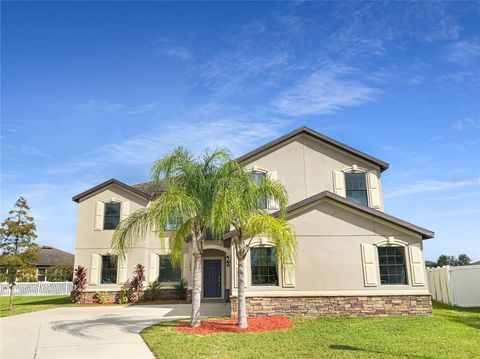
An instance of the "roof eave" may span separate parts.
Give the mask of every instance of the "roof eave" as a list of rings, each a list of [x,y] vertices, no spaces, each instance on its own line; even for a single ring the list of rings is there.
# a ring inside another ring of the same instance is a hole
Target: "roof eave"
[[[389,164],[372,156],[366,154],[320,133],[307,127],[302,126],[276,139],[253,150],[237,158],[236,161],[242,163],[262,152],[267,150],[300,134],[305,133],[315,138],[325,142],[335,147],[376,165],[380,168],[381,172],[389,168]]]
[[[113,178],[111,179],[101,183],[100,184],[89,189],[77,195],[72,197],[72,201],[79,203],[81,199],[101,189],[110,185],[116,185],[129,191],[135,194],[148,200],[150,197],[149,195],[139,190],[120,181]]]
[[[386,221],[415,233],[421,235],[422,239],[430,239],[434,237],[434,232],[402,220],[377,210],[356,203],[346,198],[337,195],[329,191],[324,191],[315,195],[295,203],[288,206],[286,211],[288,215],[292,212],[323,199],[329,199],[345,205],[373,216]],[[230,231],[224,235],[223,240],[233,237],[234,231]],[[271,213],[272,216],[279,217],[280,211]]]

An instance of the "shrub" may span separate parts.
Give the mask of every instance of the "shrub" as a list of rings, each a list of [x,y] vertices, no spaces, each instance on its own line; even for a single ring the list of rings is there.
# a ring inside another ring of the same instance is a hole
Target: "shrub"
[[[87,269],[80,265],[74,270],[75,277],[73,281],[73,289],[71,293],[71,300],[73,303],[77,303],[82,300],[83,303],[84,301],[83,293],[86,288],[87,278]]]
[[[188,283],[183,277],[180,282],[174,286],[178,298],[184,300],[186,299],[187,295],[187,287]]]
[[[102,292],[96,292],[93,297],[93,301],[96,303],[101,304],[105,304],[106,302],[106,293]]]
[[[141,264],[137,264],[133,273],[133,278],[131,282],[130,283],[131,297],[131,301],[133,302],[137,302],[139,301],[140,293],[143,289],[143,282],[145,279],[144,275],[145,271],[145,267]]]
[[[161,287],[160,283],[156,280],[154,281],[149,283],[147,287],[146,294],[147,298],[151,300],[155,300],[159,298],[160,291]]]
[[[117,303],[122,304],[127,304],[130,300],[132,296],[132,291],[130,288],[126,287],[122,287],[119,293],[117,294],[116,299]]]
[[[72,281],[73,273],[73,265],[65,264],[60,264],[48,270],[47,277],[48,280],[53,282],[57,282]]]

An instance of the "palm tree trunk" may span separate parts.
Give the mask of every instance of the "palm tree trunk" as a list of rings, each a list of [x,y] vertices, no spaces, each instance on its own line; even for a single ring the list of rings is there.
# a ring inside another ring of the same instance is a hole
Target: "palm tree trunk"
[[[193,274],[192,297],[192,307],[191,322],[190,327],[199,327],[201,323],[200,316],[201,289],[202,281],[201,270],[202,272],[202,258],[201,254],[197,253],[194,256]]]
[[[240,256],[238,259],[238,315],[237,326],[241,328],[247,328],[248,326],[246,308],[245,285],[245,256]]]
[[[15,283],[11,283],[10,286],[10,293],[9,304],[8,308],[9,310],[13,310],[14,298],[14,289]]]

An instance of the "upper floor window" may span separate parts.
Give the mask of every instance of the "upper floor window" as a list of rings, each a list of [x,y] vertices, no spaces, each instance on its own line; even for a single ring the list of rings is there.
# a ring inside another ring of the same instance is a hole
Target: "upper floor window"
[[[113,284],[117,282],[117,263],[116,256],[108,255],[104,255],[106,256],[102,256],[101,280],[102,285],[103,284]]]
[[[405,256],[404,247],[378,247],[379,267],[380,270],[381,284],[407,284],[407,279],[405,261]]]
[[[251,248],[251,271],[252,285],[278,285],[278,279],[276,261],[276,257],[275,248],[271,247],[266,248]]]
[[[178,217],[172,217],[174,218],[169,218],[167,223],[165,224],[164,229],[166,231],[174,231],[179,229],[182,222],[182,219]]]
[[[257,186],[257,187],[260,185],[262,178],[266,178],[266,173],[264,172],[256,171],[252,171],[254,172],[250,172],[251,177]],[[263,198],[261,198],[259,202],[259,208],[262,209],[267,209],[267,198],[265,197]]]
[[[368,202],[366,182],[366,176],[364,172],[346,172],[345,175],[345,181],[346,197],[351,200],[368,207]]]
[[[180,282],[181,278],[181,269],[178,267],[174,267],[171,260],[171,256],[167,255],[160,255],[160,263],[159,282]]]
[[[111,230],[116,229],[120,221],[120,217],[121,203],[115,202],[110,202],[105,204],[104,223],[104,229],[107,230]]]

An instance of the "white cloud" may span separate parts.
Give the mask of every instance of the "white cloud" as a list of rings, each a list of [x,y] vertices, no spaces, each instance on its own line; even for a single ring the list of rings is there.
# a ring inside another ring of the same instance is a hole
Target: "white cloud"
[[[451,127],[457,131],[462,131],[468,129],[476,129],[480,128],[480,121],[473,118],[467,118],[467,119],[456,121]]]
[[[397,187],[400,189],[387,191],[384,196],[386,198],[394,198],[415,195],[426,193],[436,192],[440,192],[471,186],[476,186],[480,185],[480,177],[475,177],[473,178],[455,181],[437,181],[433,180],[425,181],[418,181],[410,185],[402,187]]]
[[[157,46],[154,52],[158,55],[164,55],[182,60],[183,61],[190,59],[191,55],[190,50],[185,46],[176,44],[170,39],[165,37],[157,40]]]
[[[85,103],[78,106],[79,109],[87,111],[98,112],[111,112],[123,110],[127,107],[125,104],[121,103],[116,103],[103,101],[91,100],[90,100]]]
[[[479,58],[480,56],[480,41],[476,40],[466,41],[468,40],[462,40],[464,41],[459,41],[453,44],[448,47],[448,57],[450,61],[461,63],[469,63]]]
[[[92,182],[75,180],[67,183],[40,183],[24,185],[18,185],[10,186],[8,192],[2,196],[2,218],[5,218],[19,196],[25,197],[31,209],[30,212],[34,218],[36,224],[38,237],[36,241],[38,244],[50,245],[73,253],[75,246],[75,235],[77,216],[77,205],[71,200],[72,196],[92,187],[96,183]]]
[[[128,114],[134,115],[141,114],[152,111],[157,105],[155,102],[148,103],[136,106],[129,106],[123,103],[119,103],[103,101],[94,100],[90,100],[85,103],[78,106],[80,110],[99,113],[122,112]]]
[[[154,103],[148,103],[146,104],[134,107],[132,107],[129,109],[127,111],[128,114],[137,115],[135,114],[140,114],[152,111],[156,106],[158,104]]]
[[[149,164],[177,146],[183,145],[193,152],[198,153],[207,147],[212,148],[228,148],[235,156],[240,154],[263,139],[272,138],[279,135],[279,129],[286,124],[282,121],[275,121],[257,122],[226,119],[207,122],[187,123],[180,122],[163,127],[152,133],[135,136],[121,142],[104,146],[100,151],[100,162],[120,162],[124,164]]]
[[[233,117],[208,121],[186,122],[177,122],[173,121],[169,124],[138,135],[132,136],[116,143],[111,143],[89,153],[86,153],[80,158],[47,168],[44,173],[51,176],[68,176],[74,178],[79,175],[90,180],[101,178],[105,179],[122,173],[131,176],[133,171],[138,176],[148,176],[148,172],[153,162],[178,146],[182,145],[194,153],[199,153],[206,148],[227,148],[235,157],[283,133],[283,128],[290,122],[283,120],[270,120],[254,121],[249,118],[251,114],[244,117]]]
[[[182,60],[187,60],[189,59],[191,55],[187,48],[178,46],[177,47],[169,46],[171,47],[166,47],[163,49],[164,53],[168,55],[169,56],[176,57]]]
[[[376,89],[371,87],[356,80],[352,79],[353,71],[347,67],[335,66],[316,71],[306,78],[300,80],[290,89],[282,93],[278,98],[273,101],[273,106],[282,114],[294,116],[299,116],[317,114],[328,114],[344,107],[356,106],[372,100]]]

